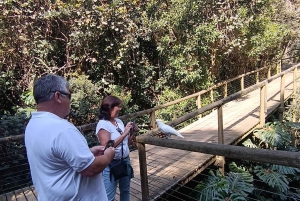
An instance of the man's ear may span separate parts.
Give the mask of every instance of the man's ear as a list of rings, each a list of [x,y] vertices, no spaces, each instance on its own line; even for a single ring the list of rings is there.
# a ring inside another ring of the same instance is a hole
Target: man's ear
[[[61,103],[61,101],[60,97],[61,97],[59,93],[57,92],[55,92],[54,97],[55,101],[59,103]]]

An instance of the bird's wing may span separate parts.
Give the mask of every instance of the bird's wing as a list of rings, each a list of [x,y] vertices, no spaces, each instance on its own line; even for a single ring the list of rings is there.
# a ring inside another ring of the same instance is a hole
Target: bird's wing
[[[161,130],[164,134],[169,135],[167,134],[171,135],[174,134],[172,135],[176,135],[182,138],[184,138],[179,132],[170,126],[165,124],[161,125],[160,128]]]

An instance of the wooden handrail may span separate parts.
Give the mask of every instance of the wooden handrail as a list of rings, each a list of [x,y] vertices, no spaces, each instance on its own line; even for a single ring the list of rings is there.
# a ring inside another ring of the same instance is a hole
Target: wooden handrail
[[[273,80],[281,76],[281,92],[280,90],[281,106],[284,99],[284,75],[294,69],[294,77],[293,82],[295,82],[295,70],[299,65],[299,64],[266,80],[258,83],[244,90],[242,90],[229,96],[190,113],[168,123],[169,125],[173,126],[192,118],[201,113],[216,107],[218,108],[218,144],[199,142],[178,140],[166,139],[162,139],[148,136],[155,132],[154,130],[147,132],[143,135],[137,136],[137,143],[140,155],[145,155],[145,149],[141,149],[141,147],[145,147],[146,144],[191,151],[199,152],[209,154],[217,155],[218,160],[216,161],[218,165],[220,172],[224,174],[225,157],[256,161],[259,162],[270,163],[300,168],[300,153],[295,154],[290,152],[280,151],[276,151],[276,155],[273,150],[257,149],[228,145],[224,145],[223,127],[222,106],[228,102],[250,92],[260,88],[260,126],[265,125],[266,89],[266,85]],[[145,168],[140,169],[142,196],[142,200],[148,200],[149,192],[147,180],[147,163],[146,158],[140,157],[139,163]],[[285,161],[281,160],[285,158]]]
[[[189,141],[183,140],[169,139],[165,139],[157,138],[146,136],[137,136],[137,142],[139,143],[148,144],[165,147],[196,152],[198,152],[215,155],[221,155],[227,157],[253,161],[265,163],[269,163],[287,166],[291,167],[300,168],[300,152],[293,152],[276,150],[260,149],[256,149],[238,146],[232,145],[225,145],[212,143]]]
[[[163,109],[167,107],[181,102],[193,98],[198,97],[206,93],[223,85],[225,86],[229,83],[250,74],[258,72],[271,67],[265,67],[249,72],[248,72],[217,84],[205,90],[201,90],[201,91],[179,99],[154,107],[149,109],[126,115],[120,116],[120,119],[124,120],[144,115],[153,113],[158,110]],[[300,66],[300,63],[288,69],[273,76],[266,80],[238,92],[227,97],[227,93],[225,98],[220,101],[234,100],[231,98],[233,97],[237,98],[250,92],[252,92],[248,89],[259,88],[256,86],[261,86],[260,84],[266,81],[270,82]],[[18,141],[24,139],[24,134],[20,134],[22,135],[11,136],[0,138],[0,145],[9,141]],[[97,122],[78,126],[76,127],[83,133],[87,131],[95,129]],[[205,106],[195,111],[198,115],[200,115],[210,109],[207,108],[211,108],[211,109],[215,108],[219,100],[210,104],[209,103],[210,107]],[[183,122],[179,119],[181,119],[187,115],[181,117],[168,123],[170,125],[176,125]],[[145,134],[154,133],[158,131],[156,128],[152,130],[145,133]],[[154,119],[155,117],[153,114],[151,119]],[[156,127],[152,124],[153,128]],[[226,89],[227,91],[227,86]]]

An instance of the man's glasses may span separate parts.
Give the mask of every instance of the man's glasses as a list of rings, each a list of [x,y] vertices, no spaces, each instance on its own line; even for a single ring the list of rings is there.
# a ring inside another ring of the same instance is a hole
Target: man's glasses
[[[58,92],[61,94],[66,96],[66,98],[67,96],[70,101],[71,99],[71,93],[68,93],[57,90],[58,91],[52,91],[50,92],[55,92],[53,93]]]

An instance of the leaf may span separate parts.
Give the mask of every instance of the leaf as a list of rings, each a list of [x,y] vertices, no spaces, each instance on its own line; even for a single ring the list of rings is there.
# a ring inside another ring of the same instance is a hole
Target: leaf
[[[253,183],[253,176],[248,172],[246,171],[242,173],[229,172],[229,173],[226,177],[229,183],[230,187],[230,194],[232,193],[236,195],[240,195],[241,196],[246,197],[254,190]]]
[[[298,168],[296,168],[285,166],[272,164],[270,168],[274,171],[278,172],[279,173],[286,174],[295,175],[295,176],[300,173],[300,169]]]
[[[261,180],[280,192],[288,192],[289,188],[289,183],[287,178],[288,177],[280,173],[276,172],[269,168],[264,168],[260,166],[255,166],[254,168],[254,172]]]
[[[272,148],[276,148],[283,149],[287,146],[288,146],[291,140],[291,137],[288,131],[284,125],[282,123],[278,122],[267,122],[264,127],[259,129],[255,129],[253,132],[254,136],[258,138],[263,142],[270,145]]]
[[[250,140],[252,139],[249,139],[245,140],[242,144],[247,147],[252,148],[259,148]]]
[[[199,200],[204,201],[210,201],[211,199],[212,198],[217,197],[218,192],[223,191],[227,191],[229,186],[228,182],[225,177],[224,177],[217,173],[217,175],[215,175],[213,171],[209,171],[209,175],[208,178],[198,184],[194,190],[194,191],[192,194],[192,196],[197,197]]]

